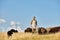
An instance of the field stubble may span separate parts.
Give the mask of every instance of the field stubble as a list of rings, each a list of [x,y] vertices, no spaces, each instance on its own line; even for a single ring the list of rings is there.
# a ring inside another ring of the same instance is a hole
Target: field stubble
[[[0,40],[60,40],[60,33],[50,34],[45,34],[43,35],[39,34],[41,35],[37,34],[27,33],[21,33],[23,32],[19,33],[15,33],[8,39],[7,33],[3,32],[5,33],[0,32]]]

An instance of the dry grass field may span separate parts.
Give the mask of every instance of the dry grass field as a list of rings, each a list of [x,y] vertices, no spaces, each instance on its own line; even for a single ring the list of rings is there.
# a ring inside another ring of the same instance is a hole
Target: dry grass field
[[[13,36],[8,39],[7,34],[5,33],[1,33],[0,31],[0,40],[56,40],[60,40],[60,33],[50,34],[41,35],[29,33],[13,33],[15,34],[11,35]]]

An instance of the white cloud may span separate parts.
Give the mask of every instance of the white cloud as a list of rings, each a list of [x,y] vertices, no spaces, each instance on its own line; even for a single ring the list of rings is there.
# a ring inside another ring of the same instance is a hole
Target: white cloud
[[[15,25],[17,23],[15,21],[11,21],[10,24],[11,25]]]
[[[12,29],[17,29],[14,27],[9,26],[6,30],[6,32]]]
[[[0,24],[5,23],[7,21],[4,19],[0,19]]]
[[[21,32],[21,29],[19,25],[17,28],[18,32]]]
[[[23,32],[20,27],[21,27],[20,24],[20,22],[12,21],[10,21],[10,26],[6,28],[2,27],[0,27],[0,32],[7,32],[12,29],[18,30],[18,32]],[[4,23],[6,22],[6,21],[2,19],[1,19],[0,19],[0,23]],[[2,20],[2,22],[1,21]]]
[[[2,27],[5,25],[1,25],[7,22],[6,21],[5,19],[0,19],[0,32],[5,32],[5,27]]]
[[[21,32],[22,31],[20,27],[20,22],[12,21],[11,20],[10,25],[7,29],[8,32],[10,29],[14,29],[19,31],[17,32]]]
[[[20,25],[20,22],[15,23],[19,25]]]

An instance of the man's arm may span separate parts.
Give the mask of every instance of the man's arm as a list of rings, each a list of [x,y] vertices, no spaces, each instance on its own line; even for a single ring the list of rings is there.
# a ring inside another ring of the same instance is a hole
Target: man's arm
[[[36,20],[36,24],[37,26],[37,22]]]

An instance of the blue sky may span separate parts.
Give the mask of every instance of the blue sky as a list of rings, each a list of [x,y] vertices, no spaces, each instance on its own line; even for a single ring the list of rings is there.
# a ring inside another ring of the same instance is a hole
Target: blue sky
[[[21,28],[24,29],[30,26],[30,22],[33,16],[36,16],[36,18],[38,22],[38,26],[41,27],[47,27],[60,25],[60,0],[0,0],[0,18],[2,18],[6,20],[7,21],[4,25],[3,23],[2,26],[6,28],[10,26],[10,21],[13,21],[11,20],[15,21],[19,21],[21,25]],[[0,26],[1,26],[2,25],[0,25]]]

